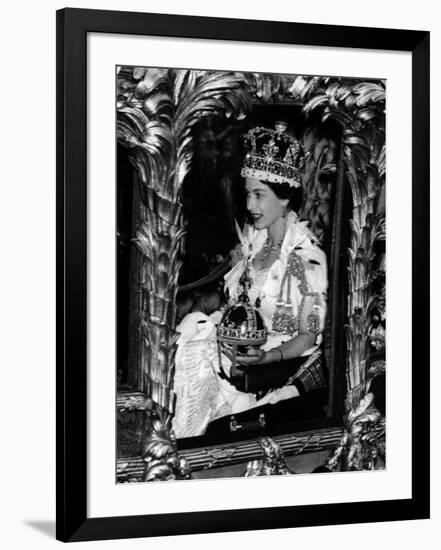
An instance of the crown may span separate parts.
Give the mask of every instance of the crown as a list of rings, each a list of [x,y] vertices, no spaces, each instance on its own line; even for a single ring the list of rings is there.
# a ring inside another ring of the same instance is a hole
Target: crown
[[[274,129],[259,127],[252,128],[245,136],[246,155],[241,172],[241,177],[250,177],[274,183],[287,183],[291,187],[301,187],[301,174],[305,164],[305,159],[308,155],[299,141],[287,132],[287,123],[283,121],[277,121]]]

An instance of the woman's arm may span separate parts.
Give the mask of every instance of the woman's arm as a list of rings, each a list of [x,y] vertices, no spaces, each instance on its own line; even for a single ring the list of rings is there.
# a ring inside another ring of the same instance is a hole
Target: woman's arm
[[[320,313],[317,308],[321,307],[316,304],[316,296],[306,296],[304,302],[299,321],[299,331],[297,335],[277,347],[267,351],[261,349],[249,348],[247,355],[241,355],[237,357],[238,363],[245,365],[273,363],[301,356],[304,352],[313,347],[316,342],[320,330]]]

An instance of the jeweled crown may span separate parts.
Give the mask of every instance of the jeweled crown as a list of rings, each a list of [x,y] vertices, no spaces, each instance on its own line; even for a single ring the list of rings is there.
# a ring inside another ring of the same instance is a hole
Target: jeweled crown
[[[241,172],[241,177],[250,177],[274,183],[287,183],[291,187],[301,187],[301,177],[305,164],[305,159],[309,154],[305,152],[302,143],[287,132],[287,123],[283,121],[277,121],[274,129],[262,127],[256,127],[249,130],[245,136],[246,155]]]

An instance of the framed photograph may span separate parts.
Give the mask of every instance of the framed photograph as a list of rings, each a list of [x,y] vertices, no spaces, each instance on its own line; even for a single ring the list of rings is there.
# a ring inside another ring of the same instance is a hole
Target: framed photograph
[[[57,539],[73,541],[427,518],[429,511],[429,32],[73,9],[57,11]]]

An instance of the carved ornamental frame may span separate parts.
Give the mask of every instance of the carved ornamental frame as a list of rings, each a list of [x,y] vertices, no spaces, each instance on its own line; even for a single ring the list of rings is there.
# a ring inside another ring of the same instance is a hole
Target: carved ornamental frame
[[[321,121],[334,120],[341,126],[340,168],[352,193],[352,210],[348,256],[349,293],[348,298],[348,321],[346,327],[347,351],[346,381],[347,385],[346,412],[357,410],[368,392],[368,339],[371,326],[369,311],[376,298],[371,287],[375,276],[373,265],[375,242],[384,237],[384,217],[378,206],[378,199],[383,189],[385,173],[385,82],[334,77],[318,77],[130,67],[118,68],[117,85],[117,140],[128,148],[129,157],[136,171],[141,189],[141,217],[136,234],[136,243],[141,255],[139,332],[141,344],[140,367],[145,399],[161,419],[162,430],[169,425],[176,405],[173,392],[174,362],[177,336],[175,330],[177,282],[185,235],[185,229],[180,198],[183,181],[190,168],[193,151],[192,127],[204,116],[215,115],[245,118],[255,99],[274,104],[280,96],[294,104],[302,104],[305,115],[320,113]],[[357,414],[365,414],[368,407],[374,423],[381,417],[369,398]],[[341,245],[338,241],[334,246],[334,257],[339,258]],[[132,460],[120,459],[120,464],[127,464],[126,471],[131,471]],[[241,443],[233,445],[235,455],[245,456],[240,451]],[[192,462],[193,451],[183,453]],[[343,181],[335,193],[342,194]],[[124,402],[123,409],[134,408]],[[336,196],[337,208],[342,199]],[[330,292],[336,293],[335,283]],[[250,460],[255,456],[245,453]]]

